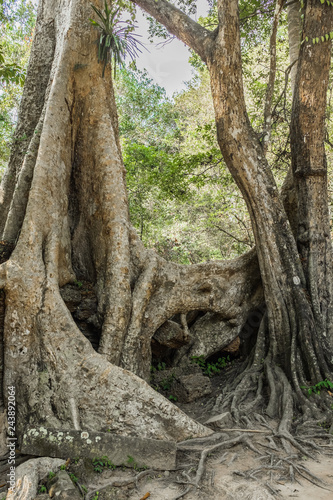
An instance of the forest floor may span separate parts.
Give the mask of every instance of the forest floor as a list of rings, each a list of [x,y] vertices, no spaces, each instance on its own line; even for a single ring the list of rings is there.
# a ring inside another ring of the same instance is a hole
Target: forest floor
[[[226,431],[215,427],[217,441],[237,439],[246,436],[246,443],[242,442],[226,449],[224,446],[208,455],[203,474],[198,487],[187,484],[195,481],[202,449],[208,446],[214,445],[214,441],[200,444],[191,450],[186,449],[177,453],[177,471],[149,471],[135,483],[122,487],[110,486],[102,490],[101,485],[112,482],[121,482],[137,475],[141,472],[124,468],[103,471],[101,475],[85,475],[85,483],[91,492],[92,485],[99,486],[98,500],[176,500],[180,498],[187,500],[267,500],[274,499],[333,500],[333,451],[332,438],[327,434],[328,441],[320,439],[319,443],[325,453],[314,453],[315,459],[303,456],[295,450],[288,456],[280,447],[274,450],[274,440],[267,438],[267,428],[259,424],[250,429],[245,428],[241,431]],[[213,393],[190,403],[176,403],[182,410],[204,424],[212,415],[211,411],[215,400],[228,376],[226,372],[212,378]],[[80,464],[69,466],[73,473],[80,476]],[[277,429],[277,422],[270,420],[269,424],[273,429]],[[187,490],[189,490],[183,497],[182,494]],[[321,428],[317,427],[322,432],[326,432]]]
[[[274,436],[278,422],[266,419],[272,431],[259,423],[241,428],[231,425],[218,427],[218,423],[210,424],[215,432],[211,439],[185,441],[177,453],[177,469],[173,471],[141,470],[124,466],[96,473],[91,460],[78,459],[70,462],[66,470],[74,480],[87,489],[89,493],[85,498],[91,500],[176,500],[182,498],[186,500],[261,500],[298,499],[333,500],[333,439],[324,428],[318,426],[318,432],[325,436],[315,442],[321,447],[321,453],[310,450],[315,459],[303,456],[294,448],[288,456],[281,446],[274,448],[278,441]],[[233,371],[230,367],[211,379],[213,393],[190,403],[176,403],[183,411],[203,424],[214,415],[213,409],[217,396],[221,393],[221,389],[233,375]],[[193,484],[198,477],[200,458],[204,449],[226,441],[233,441],[230,446],[222,446],[208,454],[197,487]],[[1,480],[6,483],[5,471],[0,468]],[[48,493],[36,496],[38,500],[49,498]],[[5,492],[4,489],[0,489],[0,499]]]

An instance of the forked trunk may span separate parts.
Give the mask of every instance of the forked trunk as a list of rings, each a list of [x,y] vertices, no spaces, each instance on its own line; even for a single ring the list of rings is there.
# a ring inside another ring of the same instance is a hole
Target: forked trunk
[[[182,266],[167,262],[143,246],[129,222],[125,174],[118,138],[117,117],[109,66],[102,78],[102,66],[97,62],[96,32],[89,20],[93,13],[88,0],[65,0],[61,3],[50,0],[41,0],[30,62],[20,112],[18,129],[8,170],[3,182],[0,210],[3,243],[6,249],[14,249],[9,259],[0,266],[0,283],[6,294],[6,310],[4,330],[4,386],[15,386],[17,393],[17,428],[19,437],[27,424],[80,429],[110,430],[118,433],[177,440],[212,432],[189,418],[136,375],[149,380],[151,357],[151,339],[157,329],[174,314],[197,310],[218,311],[225,319],[229,335],[238,336],[249,312],[261,304],[262,296],[256,256],[253,252],[236,261],[207,263],[195,266]],[[99,354],[77,327],[62,297],[60,289],[69,283],[94,289],[97,296],[97,312],[89,319],[100,332]],[[94,5],[102,9],[105,2],[95,0]],[[188,328],[184,319],[184,331]]]
[[[18,154],[15,146],[8,173],[3,183],[1,219],[4,223],[2,238],[16,246],[9,260],[1,265],[1,284],[6,294],[6,312],[4,330],[4,388],[15,385],[17,398],[17,431],[20,437],[27,424],[80,429],[111,430],[119,433],[178,440],[190,435],[204,435],[210,433],[208,429],[193,421],[136,376],[108,361],[107,357],[94,351],[90,343],[78,329],[60,294],[59,287],[76,280],[90,281],[95,285],[98,298],[98,314],[102,323],[101,352],[107,351],[110,360],[119,363],[132,307],[131,288],[140,270],[131,268],[130,255],[128,205],[124,178],[125,174],[118,142],[117,120],[109,69],[105,78],[101,77],[102,69],[97,60],[95,40],[98,35],[89,22],[92,12],[89,1],[71,0],[60,2],[45,0],[40,2],[34,44],[20,114],[19,134],[26,135],[25,155]],[[50,73],[40,79],[40,66]],[[33,86],[37,80],[42,88]],[[94,4],[101,8],[103,1]]]

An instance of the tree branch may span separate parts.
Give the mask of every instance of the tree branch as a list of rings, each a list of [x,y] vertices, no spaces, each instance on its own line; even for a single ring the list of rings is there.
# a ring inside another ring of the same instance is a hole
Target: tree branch
[[[270,68],[269,79],[266,90],[264,117],[263,138],[263,148],[265,155],[267,152],[268,145],[270,141],[271,131],[271,125],[272,115],[271,110],[274,90],[274,86],[276,74],[276,43],[277,31],[281,12],[284,4],[284,0],[276,0],[275,10],[273,24],[270,41]]]
[[[197,53],[205,63],[207,57],[207,53],[212,42],[213,38],[212,32],[203,27],[193,20],[183,12],[172,4],[165,0],[130,0],[134,3],[139,6],[155,18],[159,22],[165,26],[170,33],[174,35]]]

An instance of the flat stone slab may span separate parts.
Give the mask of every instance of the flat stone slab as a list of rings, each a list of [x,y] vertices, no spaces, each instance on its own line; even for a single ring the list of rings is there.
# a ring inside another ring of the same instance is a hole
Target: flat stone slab
[[[175,382],[172,386],[173,393],[177,396],[180,401],[187,403],[194,401],[199,398],[207,395],[211,394],[212,390],[211,382],[209,378],[204,376],[200,373],[196,373],[188,375],[184,375],[177,378]]]
[[[160,470],[173,470],[176,466],[176,442],[148,439],[144,439],[133,437],[128,437],[107,433],[91,431],[53,429],[42,427],[29,427],[25,430],[20,451],[25,454],[62,458],[98,458],[106,456],[115,466],[125,465],[129,467],[147,467]]]

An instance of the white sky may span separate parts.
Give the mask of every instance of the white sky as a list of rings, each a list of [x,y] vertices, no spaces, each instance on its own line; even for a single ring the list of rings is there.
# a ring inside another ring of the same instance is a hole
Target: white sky
[[[140,41],[145,43],[149,52],[143,49],[136,61],[137,67],[142,70],[146,68],[151,78],[161,86],[165,88],[169,96],[185,87],[184,82],[190,80],[192,73],[192,68],[188,62],[190,56],[190,52],[184,44],[176,39],[165,45],[160,45],[154,44],[149,43],[147,34],[148,24],[138,7],[138,17],[137,15],[138,29],[135,31],[141,35]],[[208,4],[206,0],[198,0],[198,12],[194,19],[196,19],[208,11]]]

